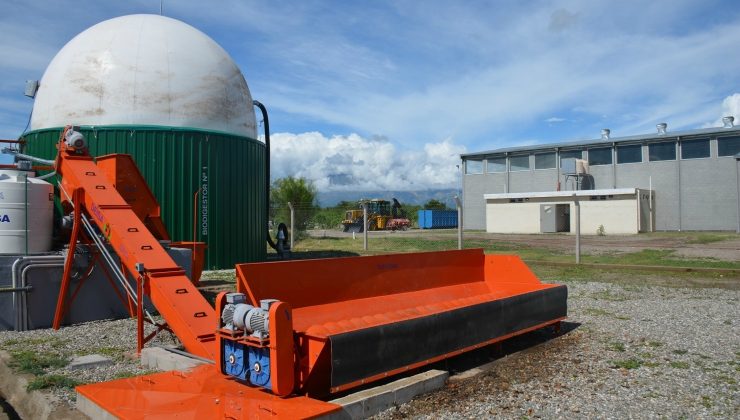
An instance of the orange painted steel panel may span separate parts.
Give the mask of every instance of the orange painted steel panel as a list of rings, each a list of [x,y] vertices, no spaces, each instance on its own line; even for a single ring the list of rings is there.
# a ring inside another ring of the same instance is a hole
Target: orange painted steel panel
[[[122,154],[112,154],[96,158],[96,165],[106,176],[109,182],[113,185],[124,200],[130,205],[132,210],[145,224],[156,238],[162,240],[169,240],[170,238],[161,216],[161,210],[156,198],[149,188],[144,178],[139,171],[131,156]]]
[[[194,419],[212,419],[219,418],[252,419],[270,418],[287,419],[316,418],[341,410],[341,406],[305,397],[298,397],[281,398],[259,388],[251,387],[221,374],[211,365],[202,365],[185,372],[175,371],[165,372],[95,384],[83,385],[76,388],[79,393],[118,418],[127,419],[179,418]]]
[[[272,305],[269,310],[269,315],[270,359],[271,367],[270,372],[272,384],[272,389],[275,394],[281,396],[287,396],[294,392],[295,381],[295,362],[293,330],[291,310],[290,305],[285,302],[277,302]]]
[[[84,190],[82,206],[115,250],[127,270],[131,273],[137,273],[137,264],[144,264],[147,279],[145,291],[151,298],[152,302],[188,351],[202,357],[214,359],[216,350],[213,331],[218,322],[213,309],[186,276],[184,272],[171,258],[125,200],[121,196],[101,169],[97,167],[89,156],[72,154],[61,150],[57,160],[57,172],[62,176],[61,188],[68,197],[76,188]]]
[[[190,249],[192,253],[191,256],[191,280],[196,287],[200,285],[200,279],[204,268],[205,258],[205,252],[208,245],[204,242],[181,241],[179,242],[172,242],[171,247]]]
[[[293,308],[293,324],[298,336],[299,350],[299,389],[314,394],[322,394],[330,367],[328,343],[331,336],[422,318],[484,303],[512,297],[558,286],[541,283],[517,256],[503,255],[486,255],[480,249],[470,250],[279,262],[240,264],[237,268],[237,290],[247,294],[254,305],[262,299],[273,298],[290,303]],[[442,359],[531,330],[528,328],[446,354],[331,389],[336,392]],[[563,318],[556,318],[541,324],[537,328],[557,322]]]

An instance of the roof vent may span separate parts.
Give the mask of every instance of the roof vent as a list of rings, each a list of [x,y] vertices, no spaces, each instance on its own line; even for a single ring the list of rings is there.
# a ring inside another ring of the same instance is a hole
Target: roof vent
[[[610,129],[606,128],[605,128],[601,130],[601,139],[604,140],[609,140],[610,136]]]
[[[667,123],[658,123],[656,126],[658,134],[661,135],[662,135],[666,134],[667,128]]]
[[[722,118],[722,120],[724,128],[730,128],[734,127],[734,117],[732,116],[726,116]]]

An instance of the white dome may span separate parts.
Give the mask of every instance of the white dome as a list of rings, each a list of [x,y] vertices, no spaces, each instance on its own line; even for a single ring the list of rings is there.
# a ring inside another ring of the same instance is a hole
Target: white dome
[[[82,32],[66,44],[52,60],[42,78],[35,102],[31,122],[32,129],[59,127],[70,124],[83,125],[158,125],[174,127],[189,127],[214,130],[256,138],[255,116],[250,93],[243,75],[227,52],[208,36],[196,29],[178,20],[156,15],[130,15],[104,21]]]

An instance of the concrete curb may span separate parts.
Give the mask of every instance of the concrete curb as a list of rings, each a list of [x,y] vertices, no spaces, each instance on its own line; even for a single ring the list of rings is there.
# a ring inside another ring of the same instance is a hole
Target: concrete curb
[[[28,419],[86,419],[87,417],[82,413],[75,410],[60,406],[55,396],[38,391],[27,391],[27,386],[31,375],[18,374],[12,370],[9,365],[11,358],[9,354],[4,351],[0,351],[0,392],[21,418]]]
[[[92,419],[99,420],[114,420],[118,418],[114,416],[78,392],[76,400],[76,408],[87,416]]]
[[[181,371],[190,369],[196,366],[207,363],[206,362],[169,351],[161,347],[151,347],[142,349],[140,359],[140,364],[145,367],[162,371],[177,370]]]
[[[435,370],[431,370],[376,387],[358,392],[329,402],[344,406],[343,410],[325,417],[329,419],[350,419],[354,420],[367,418],[393,407],[409,401],[419,395],[439,389],[444,386],[449,375],[447,371]]]

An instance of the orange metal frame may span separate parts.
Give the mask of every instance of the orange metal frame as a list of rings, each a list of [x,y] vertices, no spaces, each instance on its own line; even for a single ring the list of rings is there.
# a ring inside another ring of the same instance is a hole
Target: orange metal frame
[[[331,387],[328,382],[331,350],[329,340],[330,336],[422,317],[486,302],[558,286],[541,283],[518,257],[507,255],[484,255],[482,250],[455,251],[314,260],[241,264],[237,265],[237,290],[246,294],[253,305],[258,305],[261,299],[272,298],[291,303],[297,347],[297,389],[310,395],[321,395],[342,391],[431,363],[532,330],[560,322],[563,318],[553,319],[536,326],[518,331],[407,366],[349,383]]]
[[[121,195],[110,180],[111,171],[119,171],[106,165],[127,165],[128,170],[139,172],[130,160],[111,157],[103,160],[106,170],[99,168],[85,150],[68,149],[61,140],[54,169],[61,175],[60,189],[64,192],[62,202],[72,200],[71,207],[75,208],[75,221],[70,245],[73,250],[79,235],[80,215],[85,212],[115,250],[121,261],[123,268],[137,279],[138,297],[138,341],[140,348],[146,340],[143,336],[143,294],[148,295],[173,332],[179,337],[188,351],[199,356],[211,359],[215,358],[215,341],[214,328],[218,321],[213,309],[197,290],[179,266],[172,260],[140,217],[142,213],[160,238],[166,234],[159,231],[158,210],[153,214],[143,211],[151,208],[152,193],[132,175],[126,183],[138,185],[138,203],[134,208]],[[58,328],[61,321],[68,284],[72,258],[68,258],[65,267],[65,274],[56,309],[54,327]],[[140,204],[149,199],[148,205]],[[158,330],[166,328],[160,324]]]

